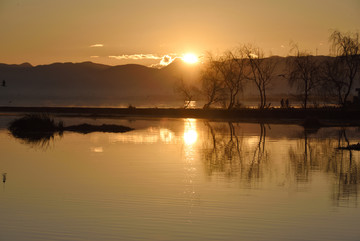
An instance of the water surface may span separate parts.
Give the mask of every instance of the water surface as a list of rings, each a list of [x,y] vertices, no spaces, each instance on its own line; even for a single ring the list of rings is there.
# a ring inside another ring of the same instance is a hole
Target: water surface
[[[360,216],[358,192],[360,174],[359,151],[338,150],[337,147],[357,143],[360,136],[358,128],[327,128],[316,131],[306,131],[297,125],[270,125],[243,123],[211,122],[193,119],[111,119],[85,120],[91,123],[109,123],[126,125],[137,129],[126,133],[95,133],[87,134],[65,133],[45,143],[34,143],[12,137],[5,127],[12,117],[0,117],[0,173],[7,173],[0,192],[0,240],[360,240],[359,220]],[[71,124],[84,121],[74,118],[66,118],[65,123]]]

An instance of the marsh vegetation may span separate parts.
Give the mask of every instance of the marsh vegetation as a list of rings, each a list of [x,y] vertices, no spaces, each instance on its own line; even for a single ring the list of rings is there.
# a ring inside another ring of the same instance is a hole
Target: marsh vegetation
[[[63,132],[66,131],[79,133],[86,134],[94,132],[98,132],[119,133],[125,132],[133,130],[132,128],[124,126],[118,125],[111,125],[107,124],[97,125],[85,124],[87,123],[76,125],[64,126],[64,123],[61,121],[56,122],[54,118],[53,118],[47,114],[29,114],[22,117],[11,122],[8,128],[12,135],[17,138],[21,139],[29,143],[35,144],[41,146],[43,146],[50,142],[57,135],[62,136]]]

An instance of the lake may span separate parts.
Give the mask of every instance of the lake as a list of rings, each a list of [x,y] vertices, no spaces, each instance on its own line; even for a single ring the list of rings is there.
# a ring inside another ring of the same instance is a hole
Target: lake
[[[99,119],[61,118],[66,124],[83,123],[108,123],[125,125],[136,129],[125,133],[99,133],[81,134],[66,132],[61,136],[56,135],[53,139],[33,142],[13,137],[5,127],[15,116],[0,116],[0,172],[4,175],[0,195],[0,240],[171,240],[360,240],[360,231],[359,227],[360,213],[358,192],[360,176],[360,152],[337,149],[358,142],[360,137],[360,128],[323,128],[319,130],[304,130],[301,126],[274,124],[213,122],[196,119]]]

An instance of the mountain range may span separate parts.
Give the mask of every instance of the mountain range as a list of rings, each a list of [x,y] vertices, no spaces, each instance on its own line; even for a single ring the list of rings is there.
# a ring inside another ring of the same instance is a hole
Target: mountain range
[[[84,105],[99,106],[97,105],[116,106],[122,103],[130,104],[133,102],[138,103],[143,102],[149,104],[152,102],[156,103],[167,100],[177,100],[174,97],[174,88],[176,81],[183,77],[181,73],[194,73],[196,76],[198,69],[194,66],[187,66],[181,61],[176,61],[169,66],[159,69],[133,64],[115,66],[111,66],[89,62],[77,63],[55,63],[47,65],[43,65],[33,66],[28,63],[17,65],[0,64],[0,81],[5,81],[5,87],[0,89],[0,105]]]
[[[5,80],[5,87],[0,87],[0,106],[6,106],[126,106],[131,105],[148,107],[177,106],[181,105],[181,97],[174,92],[175,86],[181,78],[188,83],[199,83],[201,64],[189,65],[180,60],[177,60],[160,69],[133,64],[112,66],[89,62],[77,63],[57,63],[34,66],[28,63],[18,65],[0,64],[0,81]],[[285,78],[281,77],[285,70],[286,62],[284,57],[270,57],[277,58],[278,63],[275,70],[275,76],[267,96],[277,98],[295,91],[289,87]],[[248,85],[241,98],[257,98],[257,91],[255,86]]]

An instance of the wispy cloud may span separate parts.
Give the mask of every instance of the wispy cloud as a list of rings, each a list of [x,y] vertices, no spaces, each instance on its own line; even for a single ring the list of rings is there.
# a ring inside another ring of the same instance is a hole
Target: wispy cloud
[[[151,59],[156,60],[161,59],[163,58],[152,54],[134,54],[132,55],[125,55],[113,56],[109,56],[109,58],[112,58],[120,60],[129,60],[127,59],[136,60],[142,60]]]
[[[164,55],[161,60],[160,63],[161,66],[165,66],[169,64],[174,61],[176,57],[172,57],[168,55]]]
[[[173,62],[176,58],[181,58],[179,57],[175,57],[177,56],[173,54],[173,56],[167,55],[162,56],[161,61],[158,63],[150,65],[150,67],[155,68],[160,68],[168,65]]]
[[[120,55],[114,56],[116,55],[109,56],[107,57],[119,60],[157,60],[160,62],[152,64],[151,63],[150,67],[159,68],[163,67],[169,64],[175,60],[176,58],[180,58],[176,55],[178,54],[169,54],[161,56],[153,54],[134,54],[130,55]]]
[[[101,44],[94,44],[89,46],[92,48],[95,47],[103,47],[105,45]]]
[[[99,58],[99,56],[90,56],[90,58]]]

